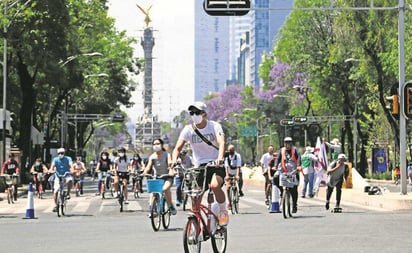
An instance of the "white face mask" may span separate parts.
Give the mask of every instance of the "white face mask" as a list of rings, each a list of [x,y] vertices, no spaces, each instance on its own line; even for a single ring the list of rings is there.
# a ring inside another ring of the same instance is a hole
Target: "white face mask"
[[[156,153],[157,152],[161,150],[162,150],[161,145],[153,145],[153,149]]]
[[[124,156],[124,153],[119,153],[119,156],[122,157]]]
[[[62,159],[64,158],[64,154],[59,154],[59,158]]]
[[[192,115],[191,118],[194,124],[200,124],[202,122],[203,118],[203,116],[201,115]]]
[[[107,159],[107,156],[102,156],[102,159]]]

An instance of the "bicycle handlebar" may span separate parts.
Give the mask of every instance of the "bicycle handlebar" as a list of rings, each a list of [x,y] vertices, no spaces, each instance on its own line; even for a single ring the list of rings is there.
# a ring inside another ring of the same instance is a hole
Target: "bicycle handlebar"
[[[55,174],[57,177],[61,178],[66,176],[70,174],[71,173],[67,171],[63,173],[65,174],[61,175],[56,171]]]

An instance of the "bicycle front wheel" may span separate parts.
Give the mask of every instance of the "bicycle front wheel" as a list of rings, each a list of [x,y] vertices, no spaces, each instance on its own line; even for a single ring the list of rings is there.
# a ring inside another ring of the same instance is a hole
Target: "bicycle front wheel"
[[[211,240],[212,244],[213,252],[218,253],[223,253],[226,251],[227,241],[227,230],[226,226],[224,226],[219,229],[213,234],[212,235]]]
[[[167,203],[165,199],[163,197],[163,203],[162,218],[163,228],[167,230],[170,224],[171,217],[171,213],[168,209]]]
[[[195,217],[192,217],[188,219],[184,230],[183,239],[184,252],[187,253],[200,253],[201,249],[201,242],[198,237],[198,231],[201,232],[200,229],[199,225]]]
[[[13,192],[10,187],[8,190],[7,188],[7,196],[8,204],[12,204],[14,203],[13,198]]]
[[[157,196],[156,196],[153,201],[152,205],[151,214],[151,224],[154,231],[158,231],[160,229],[161,221],[161,215],[159,211],[161,211],[159,208],[159,200]]]
[[[282,203],[282,210],[283,216],[285,219],[289,217],[292,217],[291,212],[291,194],[289,190],[287,189],[285,189],[283,194]]]

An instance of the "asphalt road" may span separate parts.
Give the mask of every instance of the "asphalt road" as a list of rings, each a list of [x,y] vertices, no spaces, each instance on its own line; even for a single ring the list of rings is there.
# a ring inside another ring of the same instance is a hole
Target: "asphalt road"
[[[27,197],[22,197],[15,205],[8,205],[6,201],[0,201],[0,238],[5,252],[29,252],[33,253],[62,252],[169,252],[183,252],[182,235],[187,215],[180,208],[177,216],[172,216],[171,227],[167,230],[161,229],[158,233],[152,230],[147,214],[148,193],[144,193],[140,199],[131,199],[124,212],[120,213],[116,199],[111,198],[103,200],[94,195],[95,189],[94,182],[89,181],[85,187],[85,195],[78,197],[72,196],[68,205],[67,216],[59,218],[52,211],[53,205],[50,192],[46,193],[45,200],[34,199],[35,219],[23,219],[27,206]],[[263,201],[263,188],[252,186],[245,186],[245,197],[241,198],[241,213],[237,215],[230,215],[230,223],[228,227],[228,241],[227,252],[344,252],[411,252],[410,227],[412,223],[412,212],[385,212],[368,209],[355,205],[343,206],[343,213],[337,214],[324,210],[324,201],[319,199],[299,199],[299,210],[293,219],[284,219],[282,215],[269,213]],[[210,241],[202,243],[202,252],[213,252]]]

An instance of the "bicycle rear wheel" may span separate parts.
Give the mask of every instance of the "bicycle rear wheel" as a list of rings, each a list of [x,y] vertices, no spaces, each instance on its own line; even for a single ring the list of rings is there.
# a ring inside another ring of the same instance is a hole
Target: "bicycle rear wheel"
[[[124,197],[123,192],[122,190],[118,192],[118,201],[120,205],[120,212],[124,212],[123,211]],[[123,187],[122,185],[118,187]]]
[[[161,222],[161,218],[162,220],[160,213],[158,212],[162,210],[159,210],[159,199],[157,195],[156,198],[155,196],[152,203],[151,216],[151,224],[154,231],[158,231],[160,228]]]
[[[236,198],[237,192],[236,194],[237,190],[236,187],[232,186],[230,189],[230,197],[231,203],[230,201],[231,208],[231,212],[232,214],[236,214],[237,213]]]
[[[232,207],[232,211],[233,209],[236,214],[239,214],[239,194],[238,187],[235,187],[233,195],[232,203],[233,201]]]
[[[42,197],[43,193],[43,184],[42,186],[43,182],[40,182],[38,186],[38,195],[39,199],[42,199],[43,195]]]
[[[198,237],[198,231],[201,232],[200,229],[199,225],[196,218],[194,217],[192,217],[188,218],[184,231],[183,238],[184,253],[200,253],[201,249],[201,242]]]
[[[171,213],[168,209],[167,203],[165,199],[164,197],[163,199],[162,218],[163,228],[167,230],[170,224],[171,217]]]
[[[218,253],[223,253],[226,251],[227,241],[227,230],[226,226],[224,226],[219,229],[213,234],[212,235],[211,240],[212,244],[213,252]]]

